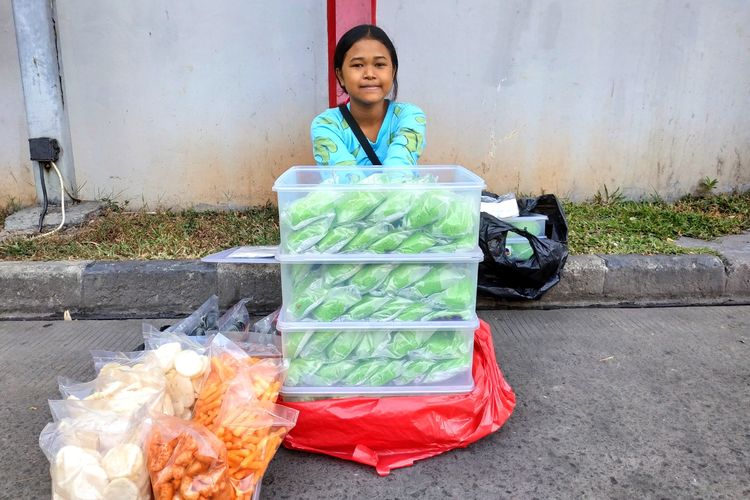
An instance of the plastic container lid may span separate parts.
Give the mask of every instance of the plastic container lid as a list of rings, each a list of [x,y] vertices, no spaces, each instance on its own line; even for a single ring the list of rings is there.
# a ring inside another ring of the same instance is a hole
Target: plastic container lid
[[[281,395],[285,397],[315,397],[320,398],[343,397],[358,397],[413,396],[439,394],[459,394],[471,392],[474,388],[474,382],[470,369],[458,375],[443,385],[428,385],[373,387],[364,386],[344,387],[340,386],[320,387],[308,387],[304,386],[290,387],[282,386]]]
[[[430,175],[437,178],[437,182],[417,185],[419,190],[480,190],[486,187],[484,180],[464,167],[456,166],[437,166],[381,167],[351,167],[293,166],[275,180],[272,190],[278,192],[307,192],[315,190],[329,190],[334,189],[338,191],[388,191],[415,190],[415,185],[411,183],[377,184],[361,184],[337,183],[336,179],[355,170],[365,177],[377,173],[403,173],[413,177],[416,172],[416,178]],[[335,182],[320,183],[326,178],[332,178]]]
[[[282,308],[277,321],[277,330],[281,332],[288,331],[333,330],[345,331],[360,330],[385,330],[389,331],[406,330],[476,330],[479,326],[479,320],[475,313],[471,320],[439,321],[343,321],[326,322],[310,321],[286,321],[286,309]]]
[[[467,252],[454,252],[449,254],[437,253],[397,254],[350,253],[344,254],[276,254],[276,261],[283,263],[332,263],[336,264],[357,263],[447,263],[451,264],[481,262],[484,258],[482,251],[478,246]]]

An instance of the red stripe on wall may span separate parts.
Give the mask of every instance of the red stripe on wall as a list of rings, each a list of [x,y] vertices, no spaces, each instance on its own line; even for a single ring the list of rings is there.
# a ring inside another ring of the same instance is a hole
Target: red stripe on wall
[[[329,79],[329,107],[334,107],[346,100],[346,96],[340,88],[335,77],[333,59],[336,44],[340,37],[350,29],[360,24],[376,24],[376,14],[377,0],[327,0],[328,57]]]

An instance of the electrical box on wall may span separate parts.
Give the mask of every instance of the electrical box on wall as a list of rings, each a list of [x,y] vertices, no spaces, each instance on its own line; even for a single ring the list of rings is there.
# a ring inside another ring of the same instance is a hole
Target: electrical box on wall
[[[58,161],[61,149],[57,140],[53,138],[42,137],[40,138],[33,138],[29,139],[30,153],[30,158],[32,161],[43,162],[54,162]]]

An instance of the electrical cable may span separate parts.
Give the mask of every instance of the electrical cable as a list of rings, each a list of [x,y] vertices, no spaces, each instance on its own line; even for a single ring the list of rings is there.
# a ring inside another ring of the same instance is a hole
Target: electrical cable
[[[61,192],[61,221],[58,227],[47,233],[41,234],[32,238],[34,239],[39,238],[51,235],[60,230],[63,226],[65,222],[65,188],[62,176],[59,170],[54,161],[49,162],[57,174],[60,182]]]

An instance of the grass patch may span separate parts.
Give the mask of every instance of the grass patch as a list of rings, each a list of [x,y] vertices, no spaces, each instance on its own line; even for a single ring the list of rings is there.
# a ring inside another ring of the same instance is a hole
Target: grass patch
[[[0,243],[0,260],[75,260],[194,259],[235,246],[277,244],[279,240],[277,208],[272,205],[236,212],[163,211],[158,213],[124,212],[122,206],[108,204],[102,215],[81,228],[65,231],[50,237],[34,239],[20,236]],[[710,250],[678,247],[673,242],[682,235],[707,240],[724,235],[737,234],[750,229],[750,193],[685,198],[675,203],[659,201],[628,201],[620,199],[616,190],[587,203],[564,203],[569,226],[569,245],[571,254],[669,254],[714,253]]]

